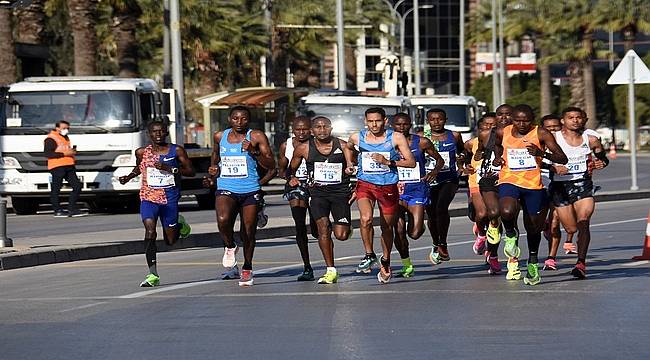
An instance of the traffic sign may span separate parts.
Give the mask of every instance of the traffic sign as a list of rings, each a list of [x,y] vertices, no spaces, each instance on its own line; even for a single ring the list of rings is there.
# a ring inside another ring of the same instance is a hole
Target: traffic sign
[[[623,59],[616,68],[606,83],[609,85],[622,85],[631,83],[630,76],[631,78],[630,67],[633,66],[634,76],[634,83],[639,84],[650,83],[650,70],[634,50],[629,50]],[[632,65],[632,60],[634,64]]]

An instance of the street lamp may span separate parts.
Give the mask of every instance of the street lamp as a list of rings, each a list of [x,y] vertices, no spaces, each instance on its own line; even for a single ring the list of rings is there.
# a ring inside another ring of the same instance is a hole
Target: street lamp
[[[395,19],[396,19],[401,17],[397,9],[405,0],[400,0],[393,5],[387,0],[383,0],[386,5],[390,8],[392,14],[391,14],[395,21]],[[395,28],[394,21],[393,20],[393,24],[391,24],[390,31],[391,36],[394,38],[395,34]]]
[[[400,67],[403,71],[403,65],[405,54],[405,21],[408,15],[414,11],[416,7],[413,7],[405,12],[403,15],[399,16],[400,20]],[[434,7],[434,5],[422,5],[417,7],[418,9],[430,9]],[[414,44],[420,40],[416,38],[414,31]],[[416,61],[414,67],[419,67],[419,61]],[[416,59],[419,60],[419,54],[417,54]],[[419,93],[419,88],[415,90]],[[417,71],[417,75],[419,76],[419,71]],[[419,84],[419,81],[416,81],[416,84]],[[420,46],[417,46],[418,51]],[[396,4],[399,5],[401,1]]]

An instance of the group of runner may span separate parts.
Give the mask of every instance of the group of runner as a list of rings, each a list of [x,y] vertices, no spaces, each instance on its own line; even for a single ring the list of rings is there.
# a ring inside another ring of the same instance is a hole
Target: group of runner
[[[450,259],[446,241],[450,223],[449,207],[456,194],[461,173],[469,175],[470,218],[475,222],[473,252],[485,256],[491,274],[500,274],[501,268],[497,254],[499,243],[503,237],[509,280],[520,280],[517,217],[521,208],[527,236],[529,252],[525,284],[536,285],[541,279],[538,269],[538,250],[546,223],[550,249],[545,268],[556,269],[555,257],[559,242],[559,223],[570,234],[578,233],[578,261],[572,272],[578,279],[586,276],[586,255],[589,243],[589,220],[594,209],[592,170],[605,168],[608,162],[599,138],[584,131],[586,116],[579,108],[566,108],[559,119],[561,126],[545,117],[542,126],[533,125],[535,117],[529,105],[502,105],[493,113],[487,113],[479,120],[477,137],[464,143],[460,134],[445,128],[446,114],[443,109],[431,109],[425,114],[428,125],[425,131],[411,134],[411,117],[405,113],[395,114],[390,123],[383,108],[368,108],[365,113],[365,128],[354,134],[346,141],[332,136],[332,123],[327,117],[296,117],[292,124],[293,136],[280,145],[277,167],[268,139],[263,131],[249,129],[250,111],[241,105],[230,109],[228,129],[215,133],[212,162],[204,185],[216,187],[216,212],[218,229],[225,246],[222,263],[226,270],[222,278],[239,278],[239,286],[253,286],[252,264],[259,214],[263,207],[262,185],[277,175],[287,180],[283,197],[289,202],[296,229],[296,240],[304,266],[298,281],[315,281],[309,254],[306,220],[308,213],[312,236],[316,237],[327,269],[317,282],[321,284],[336,284],[339,275],[334,262],[334,237],[344,242],[352,233],[351,204],[356,201],[359,209],[359,228],[365,253],[355,271],[368,274],[378,266],[377,280],[384,285],[392,279],[390,256],[394,244],[403,264],[397,276],[412,277],[415,270],[409,254],[409,238],[417,239],[423,235],[425,217],[433,240],[429,259],[434,266]],[[160,283],[155,262],[155,221],[160,217],[167,243],[171,245],[181,236],[189,235],[189,227],[178,213],[179,176],[193,176],[194,172],[183,147],[166,143],[166,129],[163,123],[152,123],[148,130],[153,144],[136,151],[138,165],[131,174],[119,179],[124,183],[143,173],[141,215],[145,228],[145,250],[149,273],[140,286],[155,286]],[[382,255],[378,258],[374,251],[374,206],[378,206]],[[237,263],[238,246],[233,235],[237,215],[240,219],[240,233],[244,260],[240,272]],[[545,188],[542,182],[542,170],[549,170],[550,185]],[[550,197],[552,214],[547,216]],[[356,175],[356,184],[350,180]]]

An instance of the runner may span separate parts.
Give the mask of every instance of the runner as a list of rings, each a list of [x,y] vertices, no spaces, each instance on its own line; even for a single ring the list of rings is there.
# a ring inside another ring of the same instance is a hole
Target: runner
[[[551,187],[552,202],[555,207],[559,219],[568,234],[578,233],[578,257],[576,265],[571,272],[573,276],[579,279],[586,279],[586,258],[590,240],[590,220],[595,208],[593,194],[592,169],[603,169],[608,165],[609,161],[600,140],[594,136],[586,134],[583,130],[586,120],[581,109],[574,107],[569,107],[562,111],[562,130],[556,133],[557,142],[568,157],[566,165],[554,164],[551,173],[552,180]],[[595,158],[594,160],[591,155],[593,151]]]
[[[352,193],[350,186],[350,175],[354,174],[353,161],[353,151],[347,147],[347,142],[331,136],[332,128],[330,119],[320,116],[312,120],[311,130],[314,138],[309,138],[307,142],[300,144],[295,148],[288,173],[290,186],[299,186],[304,182],[298,177],[300,169],[305,163],[310,185],[309,191],[311,196],[309,205],[313,216],[318,227],[318,242],[327,267],[325,274],[318,280],[318,284],[332,284],[338,281],[338,273],[334,263],[334,246],[331,235],[333,231],[335,237],[339,240],[347,240],[351,233],[351,217],[350,206]],[[330,214],[334,220],[334,225],[330,223]]]
[[[380,223],[383,254],[381,260],[380,270],[377,276],[380,283],[384,284],[389,282],[392,275],[390,267],[390,255],[393,243],[393,227],[396,223],[399,197],[397,185],[398,179],[397,166],[414,168],[416,162],[403,135],[385,127],[388,121],[383,108],[368,108],[365,112],[365,123],[367,128],[350,136],[347,146],[350,150],[354,150],[356,145],[359,149],[358,161],[359,167],[357,177],[356,196],[360,214],[360,230],[366,254],[357,268],[357,272],[367,273],[371,271],[372,265],[377,263],[377,258],[373,249],[373,212],[376,201],[380,211]]]
[[[407,278],[414,275],[414,268],[409,255],[409,243],[406,235],[413,239],[419,239],[424,231],[425,208],[428,202],[428,183],[434,180],[444,165],[444,161],[435,149],[431,141],[426,138],[410,133],[412,124],[410,116],[405,113],[399,113],[394,116],[392,126],[395,131],[404,135],[415,158],[416,164],[415,168],[408,168],[398,167],[399,182],[398,186],[400,194],[398,216],[397,222],[394,228],[394,242],[402,261],[402,267],[398,276]],[[426,166],[425,154],[435,159],[435,167],[427,173]]]
[[[429,198],[429,204],[426,209],[428,218],[428,224],[433,243],[429,258],[434,265],[438,265],[443,261],[450,261],[447,245],[447,238],[450,222],[449,207],[455,196],[459,183],[459,173],[457,167],[457,162],[462,165],[461,156],[464,146],[460,133],[446,129],[445,125],[447,120],[446,111],[434,108],[427,111],[426,117],[430,128],[420,135],[431,140],[438,153],[442,156],[445,164],[435,179],[430,183]],[[426,170],[431,170],[435,163],[429,159]]]
[[[517,262],[521,252],[518,246],[518,232],[516,228],[516,218],[521,205],[524,215],[524,224],[527,234],[529,254],[527,272],[524,283],[528,285],[536,285],[542,280],[537,267],[538,259],[537,255],[543,226],[547,213],[547,196],[542,184],[540,167],[542,158],[547,158],[556,163],[566,163],[568,159],[556,142],[554,136],[544,128],[532,124],[534,113],[530,106],[523,104],[515,107],[513,111],[513,124],[497,130],[496,144],[502,146],[504,159],[498,157],[497,165],[503,162],[499,178],[499,191],[500,213],[505,231],[504,253],[508,258],[508,272],[506,276],[507,280],[517,280],[522,276]]]
[[[296,242],[300,252],[304,267],[304,272],[296,279],[299,281],[310,281],[314,280],[314,276],[309,257],[307,229],[306,226],[306,216],[308,211],[309,197],[309,191],[307,187],[308,173],[305,161],[301,162],[294,175],[299,182],[292,186],[289,181],[292,174],[288,168],[289,163],[292,158],[296,148],[303,144],[307,145],[311,137],[311,122],[309,118],[305,116],[299,116],[294,119],[292,126],[293,136],[281,144],[279,148],[278,164],[280,176],[287,180],[284,191],[284,197],[289,203],[293,219],[296,226]],[[312,227],[312,235],[318,232],[313,230],[315,222],[310,215],[310,224]]]
[[[468,182],[470,201],[473,211],[474,230],[476,238],[472,248],[476,255],[485,255],[489,266],[488,273],[494,275],[500,274],[501,268],[498,258],[498,245],[500,241],[500,229],[498,194],[496,172],[492,165],[494,158],[494,140],[490,141],[490,137],[497,125],[497,118],[495,113],[485,113],[478,122],[479,136],[468,141],[464,145],[466,153],[465,163],[470,163],[465,168],[465,172],[469,175]],[[483,141],[485,146],[481,144],[481,136],[488,139]]]
[[[497,107],[495,111],[497,119],[498,125],[500,127],[504,127],[512,124],[512,118],[513,108],[511,105],[507,104],[503,104],[498,107]]]
[[[151,141],[150,145],[136,150],[136,166],[129,175],[119,177],[119,182],[123,185],[143,173],[140,194],[140,213],[145,229],[144,244],[146,261],[150,272],[139,286],[144,287],[159,286],[160,280],[157,270],[156,226],[159,217],[163,230],[163,238],[168,246],[172,246],[179,238],[186,238],[192,230],[178,210],[178,202],[180,198],[180,176],[194,177],[195,172],[184,148],[179,145],[167,143],[168,130],[166,124],[154,121],[148,124],[148,134]]]
[[[236,263],[235,253],[239,250],[233,238],[235,220],[238,214],[240,218],[240,237],[243,243],[244,253],[244,261],[240,275],[239,286],[253,286],[252,262],[255,245],[255,237],[258,218],[259,204],[262,198],[257,165],[269,170],[275,169],[275,161],[266,136],[261,130],[253,130],[248,127],[251,114],[247,107],[235,106],[230,111],[229,120],[230,128],[215,133],[212,157],[212,165],[209,170],[210,175],[217,177],[216,204],[217,221],[219,232],[224,242],[225,248],[222,264],[226,268],[232,268]]]

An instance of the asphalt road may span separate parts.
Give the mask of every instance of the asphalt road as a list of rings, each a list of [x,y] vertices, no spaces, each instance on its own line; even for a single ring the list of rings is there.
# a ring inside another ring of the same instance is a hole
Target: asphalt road
[[[647,337],[650,314],[647,309],[650,292],[650,264],[629,260],[640,253],[648,209],[648,199],[598,204],[592,224],[592,240],[587,281],[572,280],[568,273],[576,259],[566,256],[560,257],[560,270],[542,273],[542,283],[534,288],[487,274],[483,261],[471,252],[471,229],[467,218],[453,218],[449,239],[452,261],[433,268],[426,258],[431,238],[427,235],[411,244],[417,272],[412,279],[395,279],[388,285],[379,285],[375,275],[360,275],[353,272],[363,250],[357,231],[351,240],[334,244],[341,281],[334,285],[295,282],[302,266],[292,238],[269,239],[258,243],[255,260],[255,287],[241,289],[235,282],[218,280],[222,250],[213,248],[178,251],[159,254],[160,288],[148,290],[137,287],[147,271],[143,255],[35,267],[0,272],[0,359],[284,359],[293,358],[326,359],[391,359],[517,357],[608,359],[636,359],[648,357]],[[325,271],[316,242],[309,243],[317,276]],[[400,262],[394,254],[393,266],[396,271]],[[543,243],[540,255],[546,256],[546,247]]]

